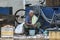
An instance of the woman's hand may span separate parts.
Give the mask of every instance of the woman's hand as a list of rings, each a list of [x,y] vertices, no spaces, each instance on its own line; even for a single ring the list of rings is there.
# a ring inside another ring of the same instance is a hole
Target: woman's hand
[[[34,26],[32,23],[32,27],[36,27],[35,23]]]

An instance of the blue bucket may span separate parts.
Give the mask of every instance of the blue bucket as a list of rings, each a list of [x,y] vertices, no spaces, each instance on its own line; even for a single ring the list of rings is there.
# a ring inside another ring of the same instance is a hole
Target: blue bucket
[[[35,34],[35,30],[29,30],[29,34],[30,36],[34,36]]]

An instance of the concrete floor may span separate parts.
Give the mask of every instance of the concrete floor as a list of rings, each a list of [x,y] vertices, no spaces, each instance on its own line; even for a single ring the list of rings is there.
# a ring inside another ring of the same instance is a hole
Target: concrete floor
[[[1,39],[0,37],[0,40],[48,40],[46,39],[45,38],[43,35],[41,35],[29,36],[19,35],[15,35],[14,38],[5,38]]]
[[[18,40],[47,40],[49,38],[47,36],[47,39],[42,35],[38,35],[32,36],[24,36],[18,35],[13,37],[15,38],[13,39]]]

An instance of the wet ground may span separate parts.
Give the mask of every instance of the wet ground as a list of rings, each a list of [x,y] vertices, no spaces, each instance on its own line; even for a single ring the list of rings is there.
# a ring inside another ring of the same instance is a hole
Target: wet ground
[[[16,35],[12,38],[4,38],[0,39],[1,40],[46,40],[49,39],[43,36],[45,35],[40,35],[30,36],[20,35]]]

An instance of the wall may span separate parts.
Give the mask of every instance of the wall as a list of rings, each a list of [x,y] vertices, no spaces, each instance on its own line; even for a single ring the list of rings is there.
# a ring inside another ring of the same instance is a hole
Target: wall
[[[35,4],[40,5],[41,5],[39,1],[43,2],[45,0],[26,0],[26,4],[31,3],[33,5],[37,5]],[[46,5],[46,2],[44,2],[44,5]]]
[[[25,0],[0,0],[0,7],[13,7],[13,14],[14,14],[16,10],[23,8],[24,9],[25,8],[24,4],[25,6],[24,1]]]
[[[31,3],[33,5],[37,4],[38,2],[39,4],[39,0],[26,0],[26,3]]]
[[[13,7],[13,14],[19,9],[25,9],[25,0],[0,0],[0,7]],[[26,13],[24,12],[19,12],[19,15],[24,15]],[[24,19],[20,19],[19,17],[19,21],[22,22],[24,21]]]

